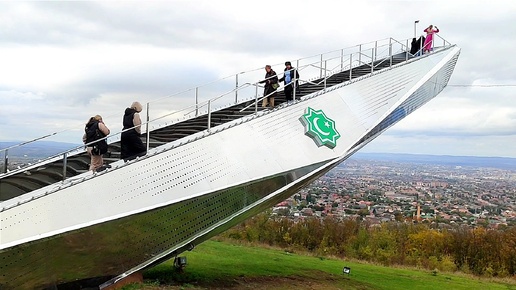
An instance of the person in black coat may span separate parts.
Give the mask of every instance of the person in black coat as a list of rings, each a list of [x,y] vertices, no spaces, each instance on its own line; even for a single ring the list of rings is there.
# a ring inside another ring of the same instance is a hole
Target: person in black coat
[[[141,119],[139,114],[142,110],[142,105],[138,102],[133,102],[130,108],[126,108],[123,118],[123,131],[121,135],[121,159],[124,159],[125,161],[133,159],[139,156],[144,156],[146,153],[146,147],[143,143],[140,137],[141,135]]]
[[[425,38],[426,37],[422,36],[416,40],[416,38],[413,38],[411,45],[410,53],[415,56],[420,56],[422,53],[423,43],[425,42]]]
[[[295,87],[297,91],[298,86],[299,74],[297,70],[291,66],[291,62],[287,61],[285,63],[284,76],[278,81],[284,81],[284,90],[287,102],[288,101],[293,101],[294,81],[295,79]]]

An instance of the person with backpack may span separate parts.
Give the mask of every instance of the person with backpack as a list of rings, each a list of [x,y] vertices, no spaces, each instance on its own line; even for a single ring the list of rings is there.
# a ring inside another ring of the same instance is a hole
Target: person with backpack
[[[146,154],[146,147],[143,143],[140,137],[141,135],[141,124],[142,122],[139,114],[142,110],[142,105],[136,101],[132,103],[131,108],[126,108],[123,118],[123,131],[121,135],[121,159],[127,161]]]
[[[83,141],[86,145],[86,149],[90,157],[90,165],[89,169],[93,171],[97,171],[103,167],[103,156],[107,151],[108,147],[106,139],[101,139],[110,134],[110,131],[104,123],[100,114],[90,118],[85,127],[85,133],[83,137]],[[93,141],[100,140],[97,142]]]

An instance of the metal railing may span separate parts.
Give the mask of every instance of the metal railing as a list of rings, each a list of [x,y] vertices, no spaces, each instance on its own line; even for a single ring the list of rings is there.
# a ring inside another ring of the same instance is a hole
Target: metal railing
[[[241,111],[254,105],[256,114],[258,110],[258,102],[267,97],[259,94],[260,83],[264,78],[263,67],[228,76],[215,81],[150,101],[146,103],[146,120],[140,125],[145,129],[146,145],[148,151],[151,131],[204,114],[208,116],[206,127],[209,133],[211,127],[211,113],[250,100],[255,101]],[[319,85],[323,84],[323,90],[327,89],[327,81],[333,74],[349,70],[351,80],[353,69],[360,66],[369,65],[373,74],[375,68],[388,61],[391,67],[394,55],[406,52],[406,60],[409,60],[409,39],[399,41],[392,38],[388,38],[374,41],[299,59],[292,62],[302,78],[295,78],[292,82],[299,81],[300,85],[304,83]],[[3,156],[3,166],[0,177],[24,171],[37,165],[32,164],[10,171],[8,170],[9,158],[9,151],[42,140],[48,140],[52,137],[61,136],[64,132],[77,134],[75,140],[80,140],[84,131],[84,125],[79,125],[62,131],[53,133],[11,146],[0,150],[0,156]],[[64,152],[39,160],[37,164],[52,162],[59,159],[63,159],[63,177],[66,178],[66,164],[69,157],[84,152],[85,145],[80,145]],[[130,129],[122,130],[121,125],[116,129],[111,131],[117,132],[106,137],[108,143],[119,141],[121,133]],[[443,41],[443,48],[452,45],[439,35],[433,35]],[[189,99],[195,101],[189,105],[185,102]],[[294,100],[296,100],[296,86],[294,86]],[[284,64],[272,64],[273,68]],[[201,96],[209,96],[202,101]],[[110,118],[104,116],[104,121]],[[116,114],[118,118],[122,114]]]

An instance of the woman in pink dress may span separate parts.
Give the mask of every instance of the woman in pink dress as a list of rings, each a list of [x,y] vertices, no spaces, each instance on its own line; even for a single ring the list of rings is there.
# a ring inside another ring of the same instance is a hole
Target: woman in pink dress
[[[436,25],[435,29],[433,29],[433,25],[431,25],[423,31],[427,33],[427,34],[425,39],[423,49],[424,53],[430,52],[432,48],[433,41],[433,37],[434,33],[438,33],[439,31],[439,30]]]

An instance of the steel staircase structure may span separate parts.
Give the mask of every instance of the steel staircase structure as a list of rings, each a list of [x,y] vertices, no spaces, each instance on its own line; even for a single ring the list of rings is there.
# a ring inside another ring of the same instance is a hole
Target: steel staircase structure
[[[399,42],[390,38],[382,56],[375,41],[368,50],[361,45],[355,47],[357,51],[348,55],[341,52],[328,60],[336,60],[338,64],[329,70],[321,54],[320,60],[303,66],[297,65],[297,69],[316,67],[318,73],[307,79],[302,78],[294,103],[286,103],[284,93],[280,88],[274,109],[262,109],[258,104],[262,96],[258,95],[214,111],[210,110],[210,99],[207,113],[147,130],[142,136],[150,149],[147,155],[126,162],[119,160],[120,142],[109,142],[109,156],[104,159],[113,166],[101,172],[88,171],[89,156],[81,149],[51,157],[39,163],[0,175],[0,289],[42,289],[68,283],[78,283],[95,279],[104,288],[135,272],[149,267],[193,248],[198,244],[285,199],[341,162],[393,125],[440,93],[446,87],[461,50],[445,41],[430,54],[415,57],[409,53],[408,40]],[[343,64],[349,58],[349,66]]]

